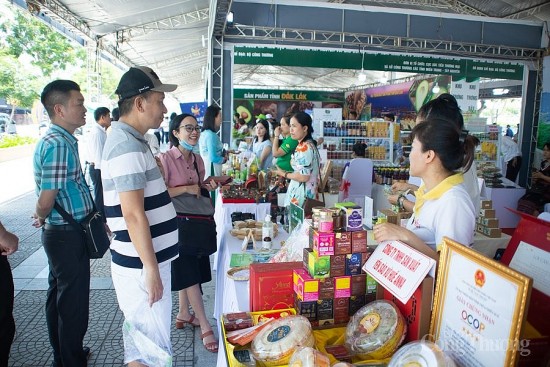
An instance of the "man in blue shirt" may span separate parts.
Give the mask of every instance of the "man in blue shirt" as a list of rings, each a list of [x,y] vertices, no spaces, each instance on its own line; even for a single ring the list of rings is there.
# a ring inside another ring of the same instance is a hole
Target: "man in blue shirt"
[[[80,88],[75,82],[68,80],[56,80],[46,86],[41,95],[41,100],[51,120],[51,127],[37,144],[33,161],[37,198],[34,227],[43,227],[42,242],[49,264],[48,288],[46,304],[46,317],[50,342],[53,350],[54,366],[86,367],[89,348],[83,348],[83,339],[88,327],[90,276],[90,261],[82,231],[69,224],[53,206],[56,202],[79,223],[93,210],[93,203],[81,169],[77,141],[73,134],[76,129],[84,125],[86,110]]]

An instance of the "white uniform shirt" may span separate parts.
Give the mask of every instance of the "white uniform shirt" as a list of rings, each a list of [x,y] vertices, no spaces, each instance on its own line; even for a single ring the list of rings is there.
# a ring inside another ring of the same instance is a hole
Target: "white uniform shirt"
[[[91,128],[87,143],[88,152],[87,157],[87,161],[94,164],[95,169],[101,169],[101,164],[102,154],[106,139],[106,133],[105,129],[96,122]]]
[[[437,245],[441,244],[444,236],[448,237],[460,243],[469,247],[473,244],[473,240],[475,227],[475,218],[474,207],[470,198],[463,185],[461,184],[453,187],[443,194],[439,199],[433,200],[426,200],[420,210],[419,217],[412,216],[407,223],[407,229],[411,230],[417,236],[433,249],[437,251]]]
[[[502,136],[501,141],[501,151],[505,162],[509,162],[511,160],[516,157],[521,156],[521,152],[520,152],[518,144],[513,141],[510,137],[506,136]]]

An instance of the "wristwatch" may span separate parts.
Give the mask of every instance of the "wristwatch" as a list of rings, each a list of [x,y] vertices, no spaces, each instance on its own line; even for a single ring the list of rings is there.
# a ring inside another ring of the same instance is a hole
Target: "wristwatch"
[[[403,194],[399,194],[397,201],[398,206],[400,210],[404,210],[404,204],[405,196]]]
[[[289,173],[290,172],[285,172],[284,177],[286,180],[287,178],[287,177]]]

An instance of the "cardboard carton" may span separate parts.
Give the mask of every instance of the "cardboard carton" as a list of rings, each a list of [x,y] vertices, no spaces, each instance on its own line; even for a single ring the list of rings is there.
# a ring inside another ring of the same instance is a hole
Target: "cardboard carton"
[[[491,218],[495,218],[496,217],[496,213],[495,209],[480,209],[479,217]]]

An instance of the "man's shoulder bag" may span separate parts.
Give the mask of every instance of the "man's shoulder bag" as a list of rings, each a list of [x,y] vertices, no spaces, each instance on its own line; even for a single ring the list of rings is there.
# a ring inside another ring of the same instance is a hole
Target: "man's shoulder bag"
[[[98,259],[103,257],[110,245],[110,240],[106,230],[102,215],[95,209],[95,204],[93,210],[89,215],[85,217],[81,223],[76,222],[76,220],[56,202],[55,203],[54,208],[59,212],[61,216],[75,228],[83,233],[86,246],[90,259]]]

